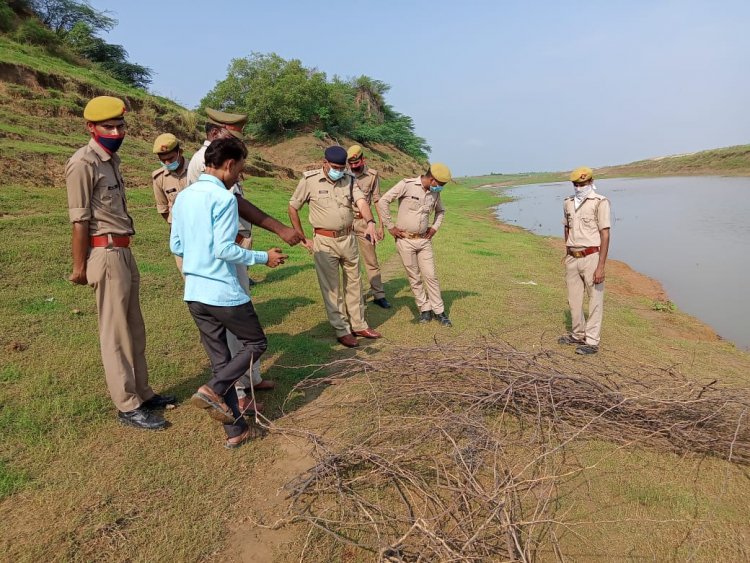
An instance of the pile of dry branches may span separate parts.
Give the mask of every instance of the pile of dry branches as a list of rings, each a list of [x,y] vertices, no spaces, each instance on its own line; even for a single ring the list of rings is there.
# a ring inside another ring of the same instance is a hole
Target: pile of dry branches
[[[340,543],[369,551],[388,561],[444,561],[533,560],[540,550],[557,552],[559,494],[566,482],[588,467],[577,459],[571,446],[589,438],[629,447],[640,446],[684,454],[712,455],[742,464],[750,463],[750,425],[746,416],[750,403],[747,391],[691,382],[674,370],[635,365],[626,372],[607,371],[601,364],[579,361],[548,351],[524,353],[507,345],[487,342],[477,345],[437,345],[426,348],[402,348],[367,360],[359,357],[324,366],[329,374],[328,383],[352,377],[351,385],[364,384],[361,400],[352,411],[351,427],[345,439],[332,442],[319,435],[269,424],[274,432],[305,434],[314,444],[315,466],[288,485],[290,500],[288,523],[303,521]],[[320,378],[303,381],[298,388],[321,384]]]

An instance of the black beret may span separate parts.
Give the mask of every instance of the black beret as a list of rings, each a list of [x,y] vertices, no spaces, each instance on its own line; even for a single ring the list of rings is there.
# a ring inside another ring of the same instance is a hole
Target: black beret
[[[326,160],[331,163],[341,165],[345,165],[347,162],[347,152],[345,148],[341,146],[335,145],[326,148],[324,155],[325,159]]]

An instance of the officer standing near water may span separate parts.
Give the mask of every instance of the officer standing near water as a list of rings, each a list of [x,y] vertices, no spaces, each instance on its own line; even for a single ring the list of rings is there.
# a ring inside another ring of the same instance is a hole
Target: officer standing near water
[[[605,267],[610,239],[610,201],[596,192],[592,170],[586,166],[573,171],[570,176],[574,189],[574,194],[565,199],[563,205],[564,240],[566,245],[565,270],[565,277],[571,314],[571,332],[560,337],[557,343],[565,345],[575,345],[577,354],[586,355],[597,354],[599,345],[603,314]],[[588,319],[583,314],[584,293],[589,296]]]
[[[172,221],[171,210],[178,193],[187,186],[187,176],[188,162],[184,157],[182,148],[177,138],[172,133],[165,133],[160,135],[155,139],[152,151],[158,158],[162,164],[159,168],[152,172],[152,180],[154,196],[157,210],[170,226]],[[175,255],[176,262],[179,270],[182,271],[182,258]]]
[[[91,140],[70,158],[65,169],[69,216],[72,225],[72,245],[73,271],[69,279],[75,284],[88,285],[93,288],[97,306],[101,354],[109,393],[118,411],[118,420],[126,425],[153,430],[164,428],[167,424],[163,417],[151,411],[175,402],[175,397],[155,394],[148,382],[148,372],[145,355],[146,335],[139,300],[140,277],[136,262],[129,247],[135,231],[132,219],[128,213],[118,151],[125,137],[126,127],[124,116],[126,108],[122,100],[108,96],[98,96],[87,103],[83,114]]]
[[[385,309],[392,307],[386,298],[376,251],[376,246],[366,237],[367,223],[359,211],[355,209],[353,227],[357,239],[360,258],[364,264],[373,297],[373,303]],[[380,184],[377,170],[370,168],[367,163],[360,145],[352,145],[347,151],[349,168],[355,176],[357,183],[365,196],[366,204],[371,208],[372,203],[377,204],[380,198]],[[376,228],[376,241],[381,241],[384,236],[384,227],[376,205],[376,211],[379,223]]]
[[[433,317],[443,326],[451,327],[452,323],[446,314],[437,277],[432,244],[432,240],[442,223],[445,213],[440,194],[445,184],[451,180],[451,172],[444,163],[432,163],[426,173],[415,178],[403,179],[381,197],[377,205],[383,222],[396,240],[396,246],[402,261],[420,313],[418,321],[422,324],[430,322]],[[397,222],[392,221],[389,206],[393,200],[399,200]],[[431,226],[428,219],[434,211],[434,219]]]

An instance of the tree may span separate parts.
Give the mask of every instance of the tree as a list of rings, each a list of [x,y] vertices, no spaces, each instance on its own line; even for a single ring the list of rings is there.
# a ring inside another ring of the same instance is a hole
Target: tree
[[[107,11],[101,12],[97,11],[85,0],[29,0],[28,4],[44,24],[60,36],[66,35],[74,26],[80,22],[87,24],[95,33],[112,30],[117,23],[117,20],[109,16]]]

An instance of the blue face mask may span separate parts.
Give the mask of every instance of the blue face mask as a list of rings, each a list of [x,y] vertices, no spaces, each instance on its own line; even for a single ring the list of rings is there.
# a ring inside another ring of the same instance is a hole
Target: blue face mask
[[[438,193],[442,191],[444,186],[437,185],[439,186],[432,186],[430,187],[430,191],[434,193]]]
[[[166,170],[171,171],[175,171],[179,168],[180,164],[180,160],[179,156],[176,160],[170,163],[166,164],[162,163],[162,165]]]
[[[96,134],[93,139],[110,153],[116,152],[120,147],[124,139],[124,135],[102,135]]]
[[[330,168],[327,174],[330,179],[334,182],[338,181],[340,179],[344,176],[344,172],[345,171],[332,168]]]

